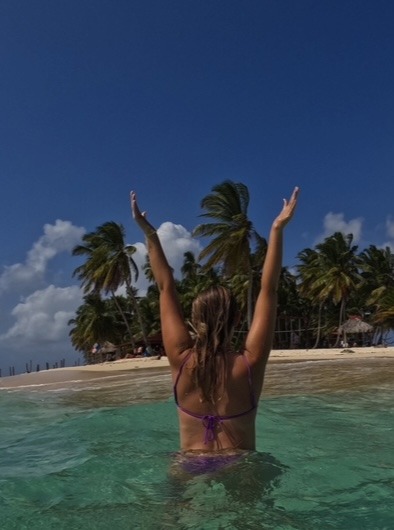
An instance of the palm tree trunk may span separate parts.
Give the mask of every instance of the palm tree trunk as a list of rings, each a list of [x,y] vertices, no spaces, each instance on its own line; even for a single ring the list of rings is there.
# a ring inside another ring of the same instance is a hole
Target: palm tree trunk
[[[346,299],[344,298],[342,298],[340,307],[339,318],[338,329],[336,341],[334,345],[335,348],[337,348],[339,343],[340,337],[339,327],[340,327],[343,322],[344,318],[345,311]]]
[[[112,297],[119,312],[124,322],[130,338],[130,341],[134,350],[135,346],[136,347],[133,335],[128,321],[114,293],[112,291]]]
[[[131,299],[136,313],[145,346],[148,347],[148,341],[141,315],[136,298],[133,292],[132,288],[130,284],[127,284],[127,292]]]
[[[313,349],[317,348],[318,345],[320,340],[321,328],[321,316],[323,304],[323,302],[322,301],[319,305],[318,314],[318,324],[317,335],[315,343],[313,347]]]

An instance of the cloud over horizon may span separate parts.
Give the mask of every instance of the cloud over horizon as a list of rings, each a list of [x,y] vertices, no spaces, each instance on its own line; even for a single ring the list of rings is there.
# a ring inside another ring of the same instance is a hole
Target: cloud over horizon
[[[170,222],[165,222],[161,224],[157,230],[163,249],[170,265],[174,271],[174,276],[180,278],[180,271],[183,264],[184,257],[184,253],[188,251],[194,253],[197,258],[202,249],[198,240],[193,238],[191,234],[186,228],[181,225]],[[146,261],[147,249],[145,243],[139,242],[133,244],[138,251],[132,256],[140,272],[138,280],[135,285],[140,294],[144,295],[149,285],[149,283],[145,277],[142,267]]]
[[[12,327],[6,332],[0,336],[0,340],[15,345],[16,342],[19,347],[31,346],[34,343],[39,344],[57,341],[64,340],[68,337],[68,328],[67,323],[74,316],[75,311],[82,301],[82,292],[79,286],[62,287],[62,288],[50,285],[44,289],[35,291],[24,300],[18,303],[11,312],[16,321]]]
[[[7,291],[15,289],[19,291],[26,289],[30,290],[42,286],[45,279],[45,274],[47,267],[49,261],[62,252],[71,250],[81,239],[85,232],[85,228],[75,226],[69,221],[64,221],[59,219],[53,224],[45,224],[43,228],[44,234],[33,244],[31,249],[27,253],[25,263],[17,263],[10,266],[5,266],[4,270],[0,276],[0,295]]]
[[[362,232],[363,218],[359,217],[346,222],[344,218],[344,213],[338,213],[330,212],[325,215],[323,222],[323,233],[317,238],[315,243],[321,242],[324,239],[332,235],[336,232],[340,232],[344,235],[353,234],[353,243],[357,243],[360,241]]]

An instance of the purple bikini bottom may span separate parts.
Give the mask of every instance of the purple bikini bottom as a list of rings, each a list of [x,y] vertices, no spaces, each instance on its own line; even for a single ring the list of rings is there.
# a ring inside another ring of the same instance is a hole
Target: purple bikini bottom
[[[229,468],[233,465],[239,463],[249,453],[245,451],[246,452],[232,453],[228,454],[224,453],[222,454],[178,453],[176,457],[177,464],[182,471],[188,474],[193,475],[211,474]]]

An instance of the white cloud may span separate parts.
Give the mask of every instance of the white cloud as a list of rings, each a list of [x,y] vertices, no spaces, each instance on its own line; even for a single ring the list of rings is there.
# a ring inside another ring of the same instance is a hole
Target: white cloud
[[[17,288],[20,289],[25,287],[36,288],[43,280],[47,267],[48,261],[52,259],[58,254],[65,251],[70,251],[78,243],[85,232],[85,228],[74,226],[70,221],[56,220],[55,224],[44,224],[44,234],[36,241],[28,252],[25,262],[6,266],[0,277],[0,294],[5,291]]]
[[[196,256],[196,260],[202,249],[199,242],[191,236],[187,229],[180,225],[176,225],[170,222],[165,222],[159,227],[158,232],[164,250],[170,265],[173,267],[175,276],[179,276],[181,267],[184,260],[184,253],[188,251],[193,252]]]
[[[12,311],[11,314],[16,320],[13,326],[6,332],[0,335],[0,343],[9,344],[23,348],[30,345],[33,345],[63,341],[69,342],[68,334],[69,332],[68,321],[74,317],[76,308],[82,303],[82,294],[81,290],[78,286],[74,286],[63,288],[59,288],[51,285],[44,289],[36,291],[30,295],[23,301],[17,304]]]
[[[388,216],[386,220],[386,224],[387,234],[389,238],[394,240],[394,221],[391,216]]]
[[[202,249],[198,240],[194,239],[189,231],[181,225],[177,225],[170,222],[163,222],[157,230],[164,251],[170,265],[174,270],[174,275],[180,278],[180,270],[182,266],[184,258],[184,253],[188,251],[193,252],[197,258]],[[134,245],[138,251],[132,256],[137,265],[140,272],[138,281],[136,282],[136,286],[141,295],[145,294],[149,284],[145,277],[142,267],[145,262],[147,251],[146,247],[144,243],[139,242]]]
[[[340,232],[345,235],[349,234],[353,234],[353,242],[356,243],[360,240],[361,236],[362,227],[363,219],[359,218],[353,219],[347,222],[345,221],[343,213],[337,213],[329,212],[324,218],[323,224],[324,226],[324,233],[319,236],[318,241],[330,236],[336,232]]]

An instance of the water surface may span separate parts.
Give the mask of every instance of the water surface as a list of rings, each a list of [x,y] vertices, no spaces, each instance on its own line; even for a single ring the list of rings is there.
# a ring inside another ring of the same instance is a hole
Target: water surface
[[[177,473],[178,430],[168,370],[157,370],[90,378],[69,383],[0,391],[0,498],[1,528],[5,530],[142,528],[249,529],[392,529],[394,518],[393,498],[394,488],[394,419],[393,362],[373,359],[361,362],[346,361],[279,364],[270,366],[257,420],[257,453],[248,455],[236,465],[224,471],[192,477]]]

